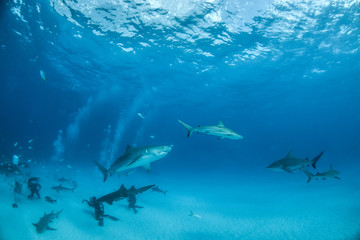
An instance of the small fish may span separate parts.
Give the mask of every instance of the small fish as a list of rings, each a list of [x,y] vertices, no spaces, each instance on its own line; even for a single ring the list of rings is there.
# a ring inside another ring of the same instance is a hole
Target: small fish
[[[14,145],[15,148],[18,144],[18,142],[15,142]]]
[[[15,155],[13,155],[13,163],[14,165],[18,165],[19,161],[19,156]]]
[[[150,138],[155,139],[155,136],[153,135],[151,135]]]
[[[29,144],[33,142],[33,139],[30,139],[28,142]]]
[[[137,113],[140,118],[144,119],[145,118],[141,113]]]
[[[43,80],[47,81],[47,79],[43,70],[40,70],[40,75]]]
[[[56,200],[51,198],[52,197],[46,196],[45,195],[45,200],[48,202],[52,203],[56,203],[57,201]]]
[[[194,217],[199,219],[203,219],[201,218],[203,217],[197,214],[194,214],[193,211],[190,211],[190,212],[189,216]]]

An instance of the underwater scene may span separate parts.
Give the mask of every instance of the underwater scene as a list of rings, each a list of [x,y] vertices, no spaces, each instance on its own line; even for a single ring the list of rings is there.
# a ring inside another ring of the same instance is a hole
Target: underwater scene
[[[0,240],[76,239],[239,240],[360,240],[360,0],[67,0],[2,0],[0,6]]]

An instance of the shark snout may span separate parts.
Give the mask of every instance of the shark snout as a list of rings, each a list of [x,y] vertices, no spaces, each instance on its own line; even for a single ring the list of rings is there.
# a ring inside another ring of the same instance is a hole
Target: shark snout
[[[281,167],[274,164],[270,164],[270,165],[265,168],[267,168],[273,171],[280,171],[283,169],[279,168]]]
[[[171,151],[172,149],[172,147],[170,146],[162,146],[162,150],[167,153]]]
[[[169,153],[172,149],[172,147],[170,146],[160,146],[156,147],[154,150],[153,148],[153,153],[156,155],[165,155]]]

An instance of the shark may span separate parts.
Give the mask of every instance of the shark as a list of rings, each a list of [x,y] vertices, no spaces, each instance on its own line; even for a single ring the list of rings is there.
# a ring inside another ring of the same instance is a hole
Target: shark
[[[155,186],[152,188],[152,192],[164,193],[162,194],[166,195],[167,191],[168,190],[163,190],[158,187],[159,186]]]
[[[58,193],[60,191],[71,191],[73,192],[76,187],[75,185],[73,188],[70,188],[62,186],[62,184],[57,185],[59,186],[55,186],[50,189],[52,189],[56,191]]]
[[[199,219],[203,219],[201,218],[203,217],[197,214],[193,213],[193,211],[190,211],[190,214],[187,216],[194,217]]]
[[[224,138],[236,140],[243,139],[243,136],[228,128],[224,126],[223,122],[220,120],[216,126],[199,126],[194,128],[189,125],[188,125],[180,120],[178,120],[180,124],[184,126],[188,132],[187,137],[190,137],[193,132],[200,133],[205,133],[203,134],[218,136],[219,139],[226,139]]]
[[[94,161],[96,165],[100,170],[104,176],[104,183],[110,174],[111,177],[115,172],[122,172],[137,167],[142,166],[148,171],[150,171],[150,163],[160,159],[164,157],[172,150],[172,146],[156,146],[140,147],[136,148],[129,145],[127,145],[125,153],[121,156],[115,160],[115,162],[111,165],[109,169],[106,168],[96,161]]]
[[[105,195],[97,199],[97,202],[105,202],[109,204],[110,205],[112,205],[114,201],[123,200],[121,199],[128,198],[131,192],[136,193],[134,194],[142,193],[155,186],[156,185],[150,185],[136,189],[133,185],[132,187],[128,189],[122,184],[119,189],[119,190],[116,191]]]
[[[309,183],[313,177],[314,178],[317,179],[315,180],[321,179],[325,180],[329,178],[333,178],[341,180],[340,179],[338,176],[340,173],[336,170],[333,169],[332,165],[330,165],[330,167],[328,171],[321,173],[319,172],[315,174],[313,174],[307,170],[305,169],[303,170],[304,172],[308,177],[307,183]]]
[[[309,167],[311,165],[315,170],[316,168],[316,164],[319,159],[320,159],[324,152],[325,151],[323,151],[313,159],[309,160],[308,158],[304,159],[294,157],[293,153],[294,152],[290,151],[285,158],[283,158],[269,165],[267,168],[274,171],[285,171],[291,173],[295,171],[297,171],[305,169],[305,167]]]
[[[60,213],[64,210],[60,210],[60,211],[56,213],[55,214],[53,210],[51,213],[47,214],[46,215],[46,211],[44,214],[40,219],[38,223],[34,223],[32,224],[36,227],[36,231],[39,233],[42,233],[47,230],[56,230],[56,229],[49,227],[48,224],[51,223],[54,218],[58,218]]]

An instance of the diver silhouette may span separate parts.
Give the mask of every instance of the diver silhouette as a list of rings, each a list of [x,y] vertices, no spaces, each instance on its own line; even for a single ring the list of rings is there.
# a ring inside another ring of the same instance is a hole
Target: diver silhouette
[[[95,219],[99,221],[99,226],[103,226],[104,212],[104,207],[102,203],[103,202],[98,202],[95,196],[90,198],[90,201],[84,199],[82,202],[82,203],[87,202],[87,203],[90,207],[94,208],[95,212]]]
[[[17,198],[16,196],[21,194],[22,192],[22,184],[19,182],[15,180],[15,185],[13,190],[14,196],[14,203],[12,205],[13,208],[17,208],[18,207],[17,202]]]
[[[99,226],[103,226],[103,221],[104,217],[106,217],[114,221],[118,221],[119,219],[113,216],[112,216],[105,214],[104,213],[104,208],[103,203],[98,201],[95,196],[93,197],[91,197],[89,201],[84,199],[83,201],[82,199],[82,203],[86,202],[89,206],[94,208],[95,212],[95,219],[99,221]]]
[[[40,196],[39,192],[41,188],[41,186],[38,182],[39,178],[37,177],[31,177],[30,179],[29,177],[27,188],[28,186],[28,188],[31,192],[29,196],[27,197],[30,199],[31,199],[35,196],[33,195],[36,194],[40,200]]]
[[[144,207],[135,205],[137,200],[136,197],[136,193],[137,195],[136,189],[131,189],[133,188],[129,189],[128,203],[129,203],[128,207],[133,209],[135,214],[136,213],[137,213],[136,207],[137,208],[142,208]]]

